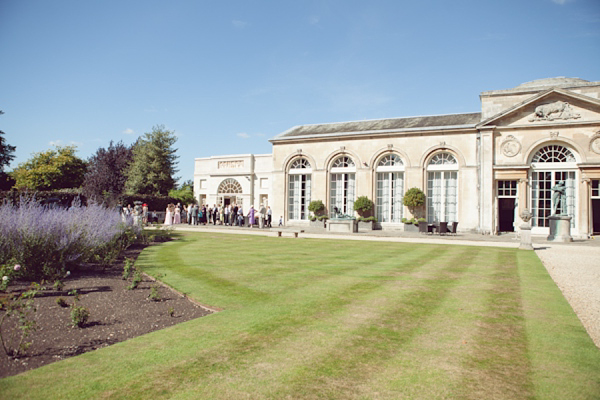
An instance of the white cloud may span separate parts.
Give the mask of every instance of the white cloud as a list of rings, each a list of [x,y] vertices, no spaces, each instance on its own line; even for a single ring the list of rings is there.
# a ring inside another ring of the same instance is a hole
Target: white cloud
[[[250,135],[244,132],[240,132],[242,133],[237,133],[236,136],[241,138],[246,139],[250,138]]]
[[[49,144],[51,146],[58,146],[62,147],[67,146],[62,140],[58,139],[59,140],[50,141]],[[83,146],[83,142],[71,141],[68,144],[68,146],[73,146],[78,147],[78,148]]]
[[[310,16],[308,20],[309,24],[311,25],[315,25],[319,23],[320,21],[320,17],[318,16]]]
[[[559,5],[563,5],[572,1],[574,0],[552,0],[552,2]]]
[[[129,128],[125,129],[122,133],[128,135],[134,134],[135,133],[133,129]]]
[[[239,20],[232,20],[232,23],[235,28],[241,29],[245,28],[248,24],[247,22]]]

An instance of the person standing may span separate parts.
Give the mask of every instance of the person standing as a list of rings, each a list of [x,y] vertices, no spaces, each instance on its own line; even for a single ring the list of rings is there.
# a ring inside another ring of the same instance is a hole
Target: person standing
[[[179,202],[175,208],[174,214],[173,223],[174,224],[176,225],[181,223],[181,210]]]
[[[229,225],[229,214],[230,212],[229,205],[226,205],[224,208],[224,222],[223,220],[224,225]]]
[[[244,215],[242,206],[240,205],[239,209],[238,210],[238,223],[239,227],[243,227],[244,225]]]
[[[238,217],[237,219],[238,213],[238,207],[235,203],[232,209],[232,224],[236,226],[238,226]]]
[[[173,204],[169,204],[166,209],[164,225],[172,225],[173,222],[172,205]]]
[[[148,223],[148,205],[145,203],[143,203],[142,208],[142,222],[145,227]]]
[[[253,228],[253,226],[255,222],[255,210],[252,204],[250,207],[250,209],[248,215],[250,228]]]
[[[266,215],[266,210],[264,206],[265,205],[261,205],[258,211],[258,224],[260,229],[263,229],[265,225]]]
[[[192,224],[192,220],[193,214],[192,216],[193,210],[192,212],[194,204],[192,203],[191,202],[188,206],[187,211],[187,221],[188,225],[190,225]]]
[[[269,205],[267,208],[267,227],[271,228],[272,226],[272,211]]]
[[[194,203],[191,208],[191,224],[195,226],[198,225],[198,205]]]
[[[213,221],[213,225],[216,225],[217,222],[219,217],[219,211],[216,205],[217,204],[213,204],[212,217]]]

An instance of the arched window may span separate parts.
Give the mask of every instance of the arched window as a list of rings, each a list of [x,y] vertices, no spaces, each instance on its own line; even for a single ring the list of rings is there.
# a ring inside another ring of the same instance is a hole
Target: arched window
[[[304,220],[309,218],[308,206],[311,200],[311,176],[312,170],[310,162],[305,158],[296,158],[291,164],[288,173],[288,220]]]
[[[355,164],[353,160],[349,157],[345,156],[342,156],[338,158],[333,162],[332,169],[339,168],[350,168],[355,167]]]
[[[219,185],[217,193],[220,194],[235,194],[242,193],[242,188],[239,182],[236,180],[232,178],[228,178],[221,182],[221,184]]]
[[[401,222],[403,209],[402,203],[404,188],[404,165],[400,157],[395,154],[388,154],[381,158],[377,164],[376,171],[376,217],[379,222],[393,222],[397,223]]]
[[[356,167],[354,161],[349,156],[341,156],[332,161],[330,172],[330,215],[335,218],[336,208],[339,213],[351,215],[354,213],[355,187],[355,177]]]
[[[563,146],[559,145],[548,145],[550,146],[545,146],[538,150],[534,155],[532,159],[532,163],[555,163],[576,162],[575,156],[573,154],[569,149]]]
[[[566,204],[557,204],[557,213],[562,213],[571,216],[571,226],[575,228],[576,200],[576,176],[578,168],[576,162],[575,154],[569,149],[562,145],[555,144],[542,147],[533,155],[531,163],[531,208],[533,216],[532,221],[532,227],[537,228],[549,228],[549,221],[548,217],[552,214],[554,207],[552,196],[552,187],[564,180],[566,187]]]
[[[456,158],[450,152],[441,152],[435,154],[430,160],[427,166],[427,217],[428,223],[449,222],[458,221],[457,214],[457,208],[458,196],[457,192],[458,164]]]

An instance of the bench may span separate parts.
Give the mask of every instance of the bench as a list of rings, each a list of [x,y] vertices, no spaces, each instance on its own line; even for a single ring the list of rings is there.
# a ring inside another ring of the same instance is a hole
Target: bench
[[[282,237],[282,235],[284,232],[288,232],[293,234],[295,238],[298,238],[298,234],[304,232],[304,230],[300,230],[283,228],[271,228],[271,231],[277,232],[277,236],[280,237]]]

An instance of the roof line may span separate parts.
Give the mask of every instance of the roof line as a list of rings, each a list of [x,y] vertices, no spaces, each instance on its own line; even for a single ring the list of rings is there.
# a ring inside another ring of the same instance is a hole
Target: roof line
[[[465,124],[461,125],[456,125],[438,126],[428,127],[406,128],[395,129],[377,130],[359,131],[339,132],[291,136],[283,136],[285,132],[269,140],[271,142],[283,140],[300,140],[312,138],[317,138],[341,136],[353,136],[357,135],[380,134],[392,133],[411,132],[436,131],[445,130],[452,130],[461,129],[476,128],[478,124]]]

